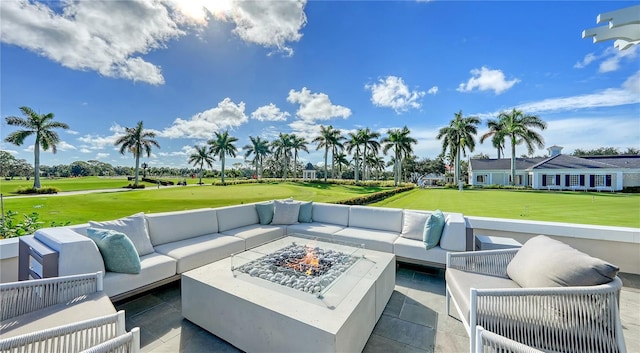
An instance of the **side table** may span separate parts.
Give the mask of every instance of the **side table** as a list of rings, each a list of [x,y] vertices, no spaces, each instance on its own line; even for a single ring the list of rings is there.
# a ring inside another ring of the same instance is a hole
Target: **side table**
[[[501,237],[495,236],[479,235],[475,235],[475,250],[494,250],[499,249],[518,248],[522,246],[522,244],[515,240],[511,238]]]

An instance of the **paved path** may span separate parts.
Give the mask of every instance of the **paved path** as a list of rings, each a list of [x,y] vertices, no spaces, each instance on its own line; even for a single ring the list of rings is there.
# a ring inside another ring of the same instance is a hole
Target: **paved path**
[[[4,198],[12,198],[10,199],[19,198],[38,197],[61,196],[65,196],[85,194],[98,193],[103,193],[126,192],[134,191],[155,190],[176,187],[182,187],[179,185],[170,185],[166,186],[160,186],[159,188],[156,186],[151,186],[141,189],[118,188],[108,189],[81,190],[77,191],[71,191],[61,192],[54,194],[38,194],[16,195],[3,195]],[[187,185],[188,186],[200,186],[195,184]]]

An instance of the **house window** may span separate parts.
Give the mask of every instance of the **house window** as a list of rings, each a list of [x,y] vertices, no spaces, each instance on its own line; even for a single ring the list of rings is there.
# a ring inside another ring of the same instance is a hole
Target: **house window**
[[[485,183],[486,181],[486,175],[477,175],[476,178],[476,182],[479,183]]]
[[[598,187],[605,186],[605,176],[603,175],[595,175],[595,179],[594,186]]]
[[[546,185],[556,185],[556,179],[555,175],[546,175]]]
[[[569,178],[569,186],[580,186],[580,175],[570,175]]]
[[[517,185],[522,185],[524,184],[523,179],[523,175],[517,175]]]

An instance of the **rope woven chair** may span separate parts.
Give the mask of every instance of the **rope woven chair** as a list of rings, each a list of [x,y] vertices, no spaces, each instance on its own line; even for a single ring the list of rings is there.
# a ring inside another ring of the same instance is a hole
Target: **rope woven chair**
[[[475,327],[479,325],[492,332],[531,347],[548,352],[579,353],[624,353],[626,350],[619,313],[619,297],[622,283],[618,276],[610,282],[600,285],[574,287],[470,289],[470,305],[468,313],[461,308],[456,298],[452,296],[448,282],[446,290],[446,311],[450,314],[450,303],[452,299],[470,337],[470,352],[474,352],[476,341]],[[508,279],[507,266],[519,249],[448,253],[447,268],[493,277]]]
[[[480,326],[476,326],[476,349],[475,353],[544,353],[544,352],[534,348],[525,345],[507,338],[486,330]]]

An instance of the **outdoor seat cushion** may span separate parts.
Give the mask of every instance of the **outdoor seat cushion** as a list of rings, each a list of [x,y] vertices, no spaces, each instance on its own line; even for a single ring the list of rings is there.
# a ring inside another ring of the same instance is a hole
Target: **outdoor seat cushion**
[[[345,227],[347,227],[349,223],[349,216],[350,206],[344,205],[321,203],[315,203],[314,201],[312,208],[312,220],[315,222],[333,224]]]
[[[309,223],[301,223],[287,226],[287,235],[296,234],[302,234],[311,236],[327,238],[331,238],[333,234],[341,230],[345,229],[345,227],[334,224],[325,223],[315,222]]]
[[[0,322],[0,339],[4,339],[53,327],[65,325],[102,316],[116,313],[116,310],[105,292],[100,291],[81,296],[69,302],[51,306],[12,318]]]
[[[451,296],[455,301],[465,317],[466,322],[469,322],[470,302],[470,288],[481,289],[521,288],[518,284],[510,279],[501,277],[475,273],[449,268],[447,268],[445,275],[446,284],[450,292]]]
[[[447,251],[442,249],[439,245],[427,250],[423,241],[408,238],[401,236],[394,242],[394,252],[396,256],[428,262],[446,265],[446,257]]]
[[[245,243],[243,239],[237,237],[216,233],[164,244],[156,247],[156,251],[161,254],[171,257],[177,261],[176,273],[179,274],[190,270],[219,260],[227,257],[234,253],[245,251]]]
[[[239,205],[216,208],[216,212],[218,224],[218,232],[222,233],[229,230],[246,226],[260,223],[258,213],[254,204],[242,204],[244,205]]]
[[[349,227],[363,228],[379,230],[398,233],[402,232],[403,210],[398,209],[362,206],[351,206],[349,213]]]
[[[139,274],[130,274],[111,272],[106,272],[104,276],[104,290],[107,295],[111,297],[117,295],[145,286],[172,276],[176,274],[176,260],[170,257],[154,252],[140,257],[141,271]]]
[[[283,226],[263,225],[257,224],[243,227],[237,228],[222,232],[222,234],[236,237],[243,240],[245,249],[250,249],[284,236],[285,232],[285,227]]]
[[[153,247],[171,242],[183,240],[203,235],[209,234],[218,233],[218,225],[216,211],[215,209],[202,208],[204,209],[158,213],[146,215],[149,229],[149,234]]]
[[[337,240],[361,244],[365,244],[365,249],[393,253],[393,244],[400,235],[400,233],[378,230],[353,227],[348,227],[332,235],[335,240]]]

